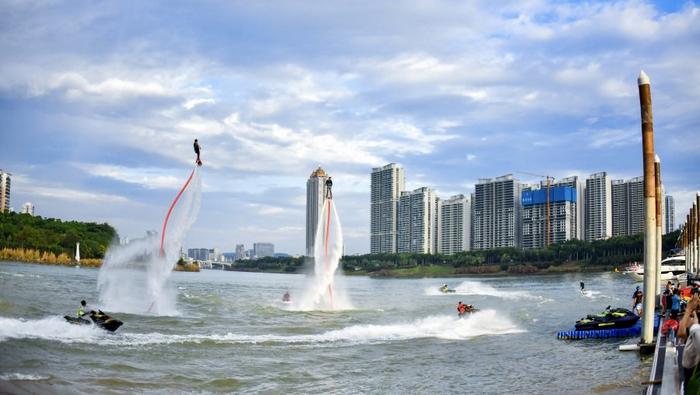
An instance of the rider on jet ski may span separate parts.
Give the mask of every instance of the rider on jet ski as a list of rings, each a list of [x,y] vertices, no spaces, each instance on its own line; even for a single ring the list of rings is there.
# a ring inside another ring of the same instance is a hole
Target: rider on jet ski
[[[94,310],[90,309],[87,305],[85,300],[81,300],[80,305],[77,310],[77,318],[81,318],[85,315],[94,314],[95,312]]]

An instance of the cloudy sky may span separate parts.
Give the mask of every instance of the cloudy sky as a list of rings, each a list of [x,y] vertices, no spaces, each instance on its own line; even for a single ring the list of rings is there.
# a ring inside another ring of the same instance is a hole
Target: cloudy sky
[[[431,186],[443,197],[472,191],[476,179],[512,173],[525,182],[538,179],[518,171],[561,177],[607,171],[616,179],[641,176],[641,141],[636,77],[643,68],[652,79],[657,153],[661,156],[665,190],[677,199],[677,219],[686,212],[700,183],[700,5],[693,2],[599,1],[382,1],[322,2],[204,1],[195,5],[168,1],[2,1],[0,7],[0,168],[13,173],[12,207],[19,209],[25,200],[35,203],[37,215],[113,223],[121,236],[140,237],[147,229],[158,229],[169,203],[193,166],[192,139],[200,138],[204,163],[202,209],[185,247],[216,247],[230,252],[236,243],[274,242],[278,252],[304,252],[305,181],[318,164],[333,175],[335,199],[344,228],[347,254],[369,251],[369,184],[371,168],[395,161],[405,167],[408,187]]]

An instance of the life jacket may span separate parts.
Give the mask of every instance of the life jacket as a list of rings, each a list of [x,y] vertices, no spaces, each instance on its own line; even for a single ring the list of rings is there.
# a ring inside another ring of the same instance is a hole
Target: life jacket
[[[678,330],[679,322],[673,319],[669,319],[664,322],[664,323],[662,327],[662,332],[663,334],[667,334],[669,330],[670,329],[674,331]]]
[[[459,304],[457,308],[459,313],[465,313],[467,309],[467,306],[464,304]]]
[[[77,310],[77,316],[80,317],[81,317],[86,314],[83,308],[83,306],[80,306]]]

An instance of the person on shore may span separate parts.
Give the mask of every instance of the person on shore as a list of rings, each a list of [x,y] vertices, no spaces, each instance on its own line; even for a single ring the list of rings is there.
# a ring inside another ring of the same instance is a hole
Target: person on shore
[[[686,384],[692,375],[694,367],[700,363],[700,325],[698,321],[698,309],[700,309],[700,297],[693,295],[689,301],[683,316],[678,327],[678,338],[686,340],[682,360],[682,365],[685,371]]]
[[[195,152],[197,156],[196,161],[197,164],[201,166],[200,153],[200,146],[197,139],[195,139],[193,144],[194,152]]]
[[[672,285],[671,281],[668,281],[662,296],[662,316],[665,317],[670,310],[672,301],[671,302],[672,292]]]
[[[634,295],[632,303],[632,308],[634,313],[639,316],[642,316],[643,310],[643,294],[641,290],[640,291],[639,286],[638,285]]]
[[[678,289],[676,287],[676,290],[675,288],[671,297],[671,315],[678,315],[680,311],[680,306],[681,302],[680,293]]]
[[[641,292],[640,287],[641,286],[636,286],[636,288],[634,292],[633,293],[633,300],[637,295],[637,293]]]

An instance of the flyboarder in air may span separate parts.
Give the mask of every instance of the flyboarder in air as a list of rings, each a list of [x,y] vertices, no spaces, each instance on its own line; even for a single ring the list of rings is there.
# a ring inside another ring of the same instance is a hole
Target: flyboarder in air
[[[197,165],[201,167],[202,163],[200,159],[200,146],[197,139],[195,139],[193,144],[194,150],[197,156],[196,161]]]
[[[326,198],[328,199],[332,199],[332,182],[331,177],[328,177],[328,178],[325,183],[326,189]]]

